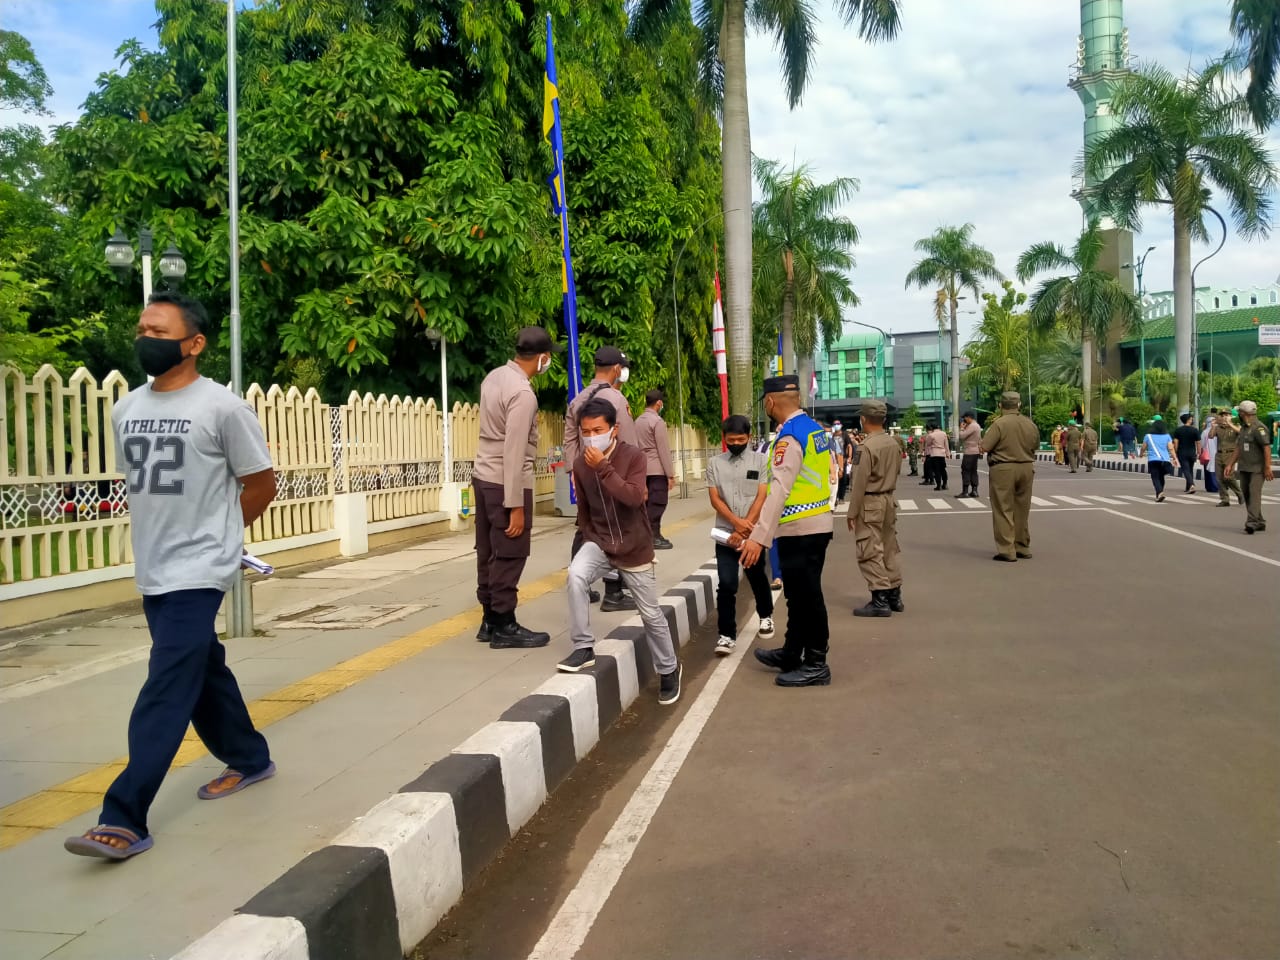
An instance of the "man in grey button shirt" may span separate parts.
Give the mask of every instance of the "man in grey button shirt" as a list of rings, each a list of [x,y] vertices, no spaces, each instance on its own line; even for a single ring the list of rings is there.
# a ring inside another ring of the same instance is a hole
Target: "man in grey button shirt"
[[[261,516],[277,492],[272,463],[257,417],[245,401],[197,372],[197,358],[207,346],[208,316],[200,302],[172,292],[153,295],[140,317],[134,346],[141,368],[155,380],[129,393],[112,411],[117,466],[126,477],[135,573],[152,642],[147,675],[128,724],[128,764],[107,790],[99,825],[63,843],[71,853],[111,860],[124,860],[152,847],[147,821],[149,809],[190,724],[210,752],[227,768],[197,792],[201,800],[225,797],[275,774],[265,738],[255,728],[215,630],[216,613],[240,566],[245,528]]]
[[[714,528],[727,536],[725,543],[717,542],[715,548],[718,577],[717,605],[719,626],[719,637],[715,651],[719,656],[731,653],[737,643],[736,599],[739,582],[740,550],[743,542],[752,532],[763,508],[768,491],[767,456],[749,448],[750,423],[745,416],[737,415],[727,418],[722,425],[722,433],[728,452],[714,458],[707,465],[706,480],[709,497],[716,515]],[[773,598],[764,564],[757,564],[744,569],[745,575],[752,589],[760,622],[758,636],[766,641],[774,637]]]

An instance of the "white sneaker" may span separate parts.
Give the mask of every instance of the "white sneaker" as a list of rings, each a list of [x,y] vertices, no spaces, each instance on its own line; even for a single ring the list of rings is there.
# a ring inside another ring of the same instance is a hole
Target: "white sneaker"
[[[721,635],[718,640],[714,652],[718,656],[726,656],[733,652],[737,643],[733,638]]]
[[[761,618],[759,624],[758,633],[758,637],[764,640],[768,640],[773,638],[775,631],[774,622],[771,617]]]

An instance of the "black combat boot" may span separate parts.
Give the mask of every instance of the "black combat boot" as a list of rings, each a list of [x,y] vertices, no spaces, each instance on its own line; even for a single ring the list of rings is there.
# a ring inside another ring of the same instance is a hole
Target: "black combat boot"
[[[780,674],[775,678],[775,685],[782,687],[797,687],[829,685],[831,681],[831,673],[826,662],[826,653],[816,654],[811,651],[807,651],[803,663],[794,669]]]
[[[893,588],[887,592],[887,601],[890,608],[894,613],[901,613],[905,611],[905,606],[902,600],[901,593],[901,586]]]
[[[528,648],[537,648],[549,644],[550,634],[531,630],[517,623],[514,612],[506,615],[496,615],[490,642],[491,649]]]
[[[769,668],[784,671],[794,670],[801,665],[801,656],[792,654],[783,647],[777,648],[755,648],[753,653],[757,661]]]
[[[493,621],[494,615],[489,607],[485,605],[482,622],[476,635],[476,640],[487,643],[491,641],[493,637]]]
[[[863,606],[853,610],[853,615],[859,617],[890,617],[892,612],[888,597],[889,591],[879,590],[872,590],[871,595],[871,600]]]

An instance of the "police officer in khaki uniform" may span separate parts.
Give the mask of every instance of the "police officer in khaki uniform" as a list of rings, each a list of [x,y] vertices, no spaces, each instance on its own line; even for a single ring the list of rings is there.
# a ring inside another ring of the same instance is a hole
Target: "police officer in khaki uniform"
[[[1082,440],[1082,434],[1076,422],[1072,420],[1068,422],[1063,442],[1070,473],[1076,473],[1080,464]]]
[[[1039,444],[1039,432],[1034,422],[1020,413],[1020,393],[1009,391],[1000,395],[1001,416],[990,424],[981,442],[982,450],[988,454],[989,468],[989,485],[994,537],[998,551],[992,559],[1007,562],[1031,558],[1029,524],[1035,457]]]
[[[1235,453],[1240,429],[1232,421],[1231,412],[1225,408],[1218,413],[1211,428],[1209,436],[1217,441],[1217,450],[1215,458],[1215,469],[1219,482],[1219,507],[1230,507],[1230,493],[1234,493],[1238,504],[1242,504],[1244,500],[1238,477],[1226,475],[1226,466],[1232,459]]]
[[[1247,514],[1244,530],[1248,534],[1265,531],[1266,525],[1262,512],[1262,484],[1274,480],[1271,457],[1269,432],[1257,417],[1256,403],[1246,399],[1238,405],[1241,427],[1238,435],[1236,448],[1224,471],[1228,478],[1238,471]]]
[[[477,597],[485,613],[477,638],[496,649],[541,647],[549,643],[549,633],[525,629],[516,620],[518,585],[530,552],[533,511],[534,462],[537,451],[537,399],[529,381],[549,368],[552,354],[563,351],[541,327],[525,327],[517,334],[515,358],[487,375],[481,384],[479,410],[479,441],[474,462],[472,483],[476,501],[475,541],[477,558]]]
[[[1082,443],[1083,460],[1086,472],[1092,472],[1095,458],[1099,444],[1099,435],[1091,424],[1086,424],[1083,430]]]
[[[899,550],[896,534],[896,506],[894,495],[901,465],[901,447],[883,428],[888,409],[883,401],[869,398],[861,405],[861,418],[866,437],[854,454],[847,525],[849,530],[855,532],[858,566],[871,592],[871,601],[852,612],[858,617],[885,617],[905,609],[901,599],[901,573],[898,561]]]

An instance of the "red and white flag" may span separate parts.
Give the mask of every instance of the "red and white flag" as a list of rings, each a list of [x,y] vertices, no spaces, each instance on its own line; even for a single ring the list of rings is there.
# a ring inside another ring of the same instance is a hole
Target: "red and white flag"
[[[816,377],[816,372],[811,372],[811,383],[809,393],[810,398],[816,397],[818,391],[818,383]]]
[[[729,416],[729,403],[727,369],[727,358],[724,314],[722,305],[719,275],[717,270],[715,276],[715,300],[713,310],[713,349],[720,386],[722,405],[722,419]]]

